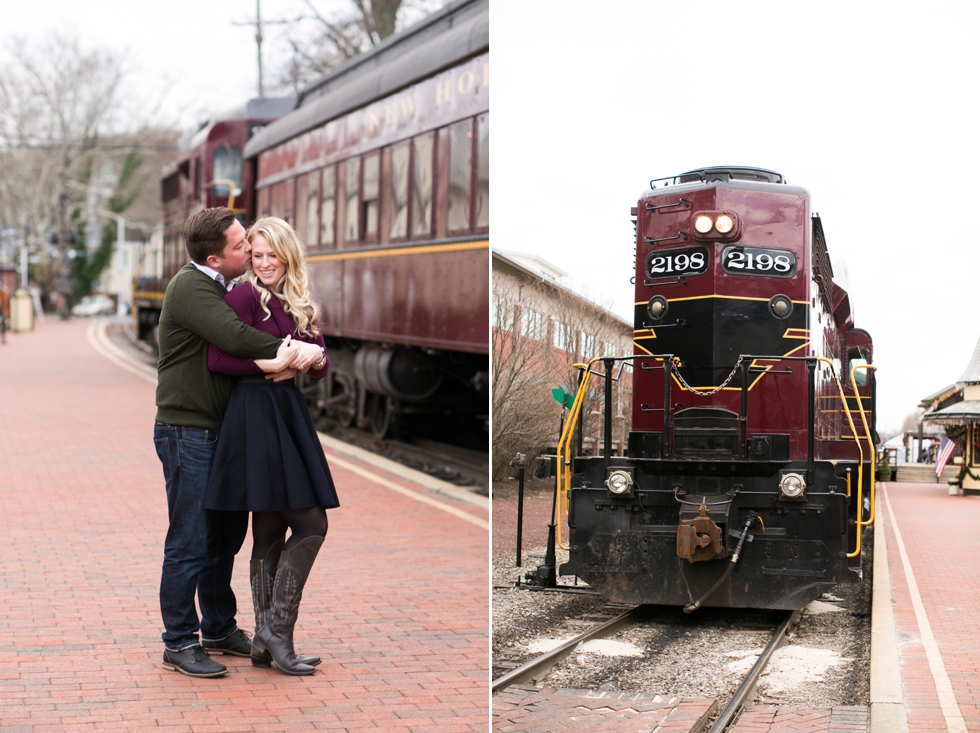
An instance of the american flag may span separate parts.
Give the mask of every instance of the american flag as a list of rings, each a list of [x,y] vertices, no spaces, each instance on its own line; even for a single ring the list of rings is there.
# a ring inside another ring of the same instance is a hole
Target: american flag
[[[941,477],[942,472],[944,467],[949,460],[955,450],[956,444],[945,436],[942,435],[939,450],[937,458],[936,471],[937,478]]]

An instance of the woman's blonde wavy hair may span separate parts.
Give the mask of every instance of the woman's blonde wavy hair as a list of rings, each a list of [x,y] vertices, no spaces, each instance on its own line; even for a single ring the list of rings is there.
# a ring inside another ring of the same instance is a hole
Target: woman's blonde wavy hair
[[[247,230],[246,237],[253,244],[255,236],[261,234],[269,243],[279,261],[285,265],[285,275],[271,288],[267,288],[258,278],[253,270],[249,270],[246,277],[259,293],[261,307],[266,312],[266,320],[272,315],[267,305],[271,296],[275,296],[281,303],[285,312],[296,322],[296,334],[314,337],[320,333],[317,324],[320,314],[319,306],[313,298],[309,287],[309,274],[302,247],[294,230],[287,222],[277,217],[262,216]]]

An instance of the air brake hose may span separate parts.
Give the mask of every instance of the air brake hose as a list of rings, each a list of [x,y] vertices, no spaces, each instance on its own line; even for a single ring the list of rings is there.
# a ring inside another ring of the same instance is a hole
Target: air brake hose
[[[693,603],[686,605],[683,609],[684,613],[690,614],[698,609],[707,599],[711,597],[728,578],[734,569],[736,563],[738,562],[741,551],[748,534],[749,529],[756,521],[760,519],[759,515],[753,512],[749,514],[742,531],[736,548],[726,569],[712,587],[700,598]]]

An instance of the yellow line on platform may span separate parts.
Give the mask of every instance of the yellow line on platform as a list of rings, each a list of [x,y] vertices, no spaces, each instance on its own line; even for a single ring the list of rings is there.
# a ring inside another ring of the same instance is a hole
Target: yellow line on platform
[[[365,469],[334,454],[330,456],[330,462],[359,475],[383,487],[387,488],[405,496],[453,515],[488,531],[490,527],[489,521],[473,515],[459,508],[400,485]]]
[[[90,321],[87,333],[88,340],[95,350],[117,366],[153,384],[157,383],[156,369],[141,362],[135,360],[127,353],[111,342],[107,334],[107,321]]]
[[[890,501],[886,487],[882,485],[882,491],[890,520],[898,547],[906,580],[909,590],[922,642],[934,681],[940,705],[949,733],[968,733],[965,721],[960,710],[940,651],[934,635],[922,600],[911,564]]]

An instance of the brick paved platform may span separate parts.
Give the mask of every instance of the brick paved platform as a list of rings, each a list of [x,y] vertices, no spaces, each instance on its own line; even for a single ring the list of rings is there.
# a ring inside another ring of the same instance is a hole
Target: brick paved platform
[[[890,655],[883,644],[877,654],[873,646],[872,688],[872,706],[875,710],[876,662],[884,663],[883,656],[898,657],[894,685],[898,689],[896,703],[904,711],[911,733],[980,732],[980,499],[949,495],[947,484],[884,484],[877,515],[886,543],[894,642]],[[890,733],[899,724],[894,722],[871,729]]]
[[[849,706],[802,708],[788,707],[759,706],[749,708],[742,713],[730,733],[850,733],[867,731],[868,721],[868,710],[866,706]]]
[[[154,385],[136,372],[122,369],[92,347],[86,320],[49,321],[30,333],[9,335],[0,350],[0,536],[0,733],[58,731],[246,731],[371,730],[446,733],[489,729],[487,513],[378,467],[327,451],[343,506],[329,513],[330,531],[307,588],[296,632],[297,648],[325,659],[315,675],[301,678],[252,667],[247,659],[221,658],[231,668],[226,678],[194,679],[163,670],[158,588],[166,521],[166,502],[161,467],[153,449]],[[233,579],[243,628],[252,629],[246,542]]]
[[[687,733],[700,731],[706,718],[716,707],[713,699],[672,698],[656,695],[616,692],[512,686],[493,697],[493,730],[499,733],[548,733],[552,731],[591,731],[597,733],[632,733],[636,731],[648,731],[652,733]]]

